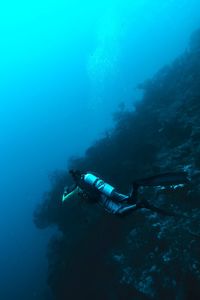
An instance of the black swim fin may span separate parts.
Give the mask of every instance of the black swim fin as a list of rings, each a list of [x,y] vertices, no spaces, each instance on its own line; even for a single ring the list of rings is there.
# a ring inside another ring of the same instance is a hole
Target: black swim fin
[[[140,186],[155,186],[166,185],[185,184],[189,182],[188,175],[186,172],[170,172],[166,173],[157,175],[142,179],[137,180],[133,182],[133,185]]]
[[[136,205],[137,208],[135,209],[139,209],[143,208],[151,210],[153,212],[155,212],[162,215],[170,217],[175,217],[180,216],[178,217],[183,216],[176,213],[164,210],[149,203],[146,199],[143,199],[139,201],[138,202]]]

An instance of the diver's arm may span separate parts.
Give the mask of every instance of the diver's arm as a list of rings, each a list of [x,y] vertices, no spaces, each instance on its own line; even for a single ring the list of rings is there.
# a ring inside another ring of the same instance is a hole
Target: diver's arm
[[[75,189],[76,191],[77,186],[78,185],[74,184],[70,186],[66,186],[65,185],[63,194],[62,198],[62,202],[65,202],[67,198],[68,199],[72,193],[74,193]]]

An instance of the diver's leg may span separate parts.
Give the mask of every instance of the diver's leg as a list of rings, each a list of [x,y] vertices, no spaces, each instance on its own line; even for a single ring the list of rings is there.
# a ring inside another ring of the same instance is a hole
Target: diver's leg
[[[114,190],[111,195],[111,200],[118,202],[127,202],[127,201],[129,198],[130,197],[121,193],[119,193]]]
[[[128,198],[128,203],[137,203],[138,201],[138,195],[139,185],[137,183],[133,183],[132,185],[132,189],[129,197]]]
[[[121,206],[120,204],[116,203],[104,195],[102,195],[104,194],[100,195],[99,200],[99,204],[108,212],[114,214],[118,211]]]
[[[118,203],[120,202],[115,202],[110,199],[104,195],[101,195],[99,199],[99,203],[104,209],[110,213],[118,215],[122,215],[130,211],[137,209],[136,204],[130,205],[126,205]]]
[[[136,204],[136,209],[140,209],[144,208],[165,216],[177,216],[177,214],[172,212],[166,211],[149,203],[145,198],[143,198],[139,200]]]
[[[136,204],[132,204],[134,205],[130,205],[122,206],[114,213],[121,216],[126,215],[129,213],[130,213],[138,208]]]

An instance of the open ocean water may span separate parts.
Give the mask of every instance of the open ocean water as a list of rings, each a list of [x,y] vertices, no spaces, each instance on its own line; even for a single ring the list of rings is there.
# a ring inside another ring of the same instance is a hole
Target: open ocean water
[[[44,0],[26,1],[22,0],[16,1],[12,0],[0,3],[0,194],[0,300],[50,300],[52,296],[47,282],[48,272],[47,247],[49,239],[56,230],[55,227],[40,232],[33,223],[33,213],[38,203],[42,202],[42,194],[51,188],[49,177],[55,170],[66,170],[70,158],[84,155],[84,151],[113,127],[113,114],[124,109],[132,110],[134,103],[141,101],[143,93],[136,87],[141,83],[151,78],[158,70],[167,65],[187,50],[191,34],[200,27],[200,2],[196,0],[132,0],[116,1],[112,0],[80,1]],[[117,298],[110,296],[110,300]]]

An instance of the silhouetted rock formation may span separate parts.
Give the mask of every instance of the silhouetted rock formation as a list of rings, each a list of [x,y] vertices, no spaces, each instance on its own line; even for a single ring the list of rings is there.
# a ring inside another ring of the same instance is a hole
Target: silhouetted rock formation
[[[48,253],[49,265],[48,282],[57,300],[92,299],[98,300],[151,299],[171,299],[184,300],[200,299],[200,184],[200,69],[200,30],[192,36],[189,49],[171,65],[167,66],[158,72],[155,77],[140,86],[144,91],[143,100],[136,105],[136,110],[132,112],[127,112],[123,110],[115,115],[115,128],[87,150],[85,157],[75,159],[69,162],[71,168],[80,169],[81,171],[92,170],[100,174],[107,181],[114,185],[122,191],[126,193],[132,180],[168,171],[174,171],[187,170],[192,179],[190,186],[175,190],[170,187],[165,189],[151,188],[143,188],[142,193],[155,204],[167,210],[179,213],[179,217],[165,217],[144,209],[122,219],[107,214],[94,204],[78,202],[62,207],[61,201],[64,185],[72,183],[67,173],[55,173],[51,191],[45,195],[43,203],[35,211],[34,218],[36,225],[41,228],[56,224],[61,232],[50,241]]]

